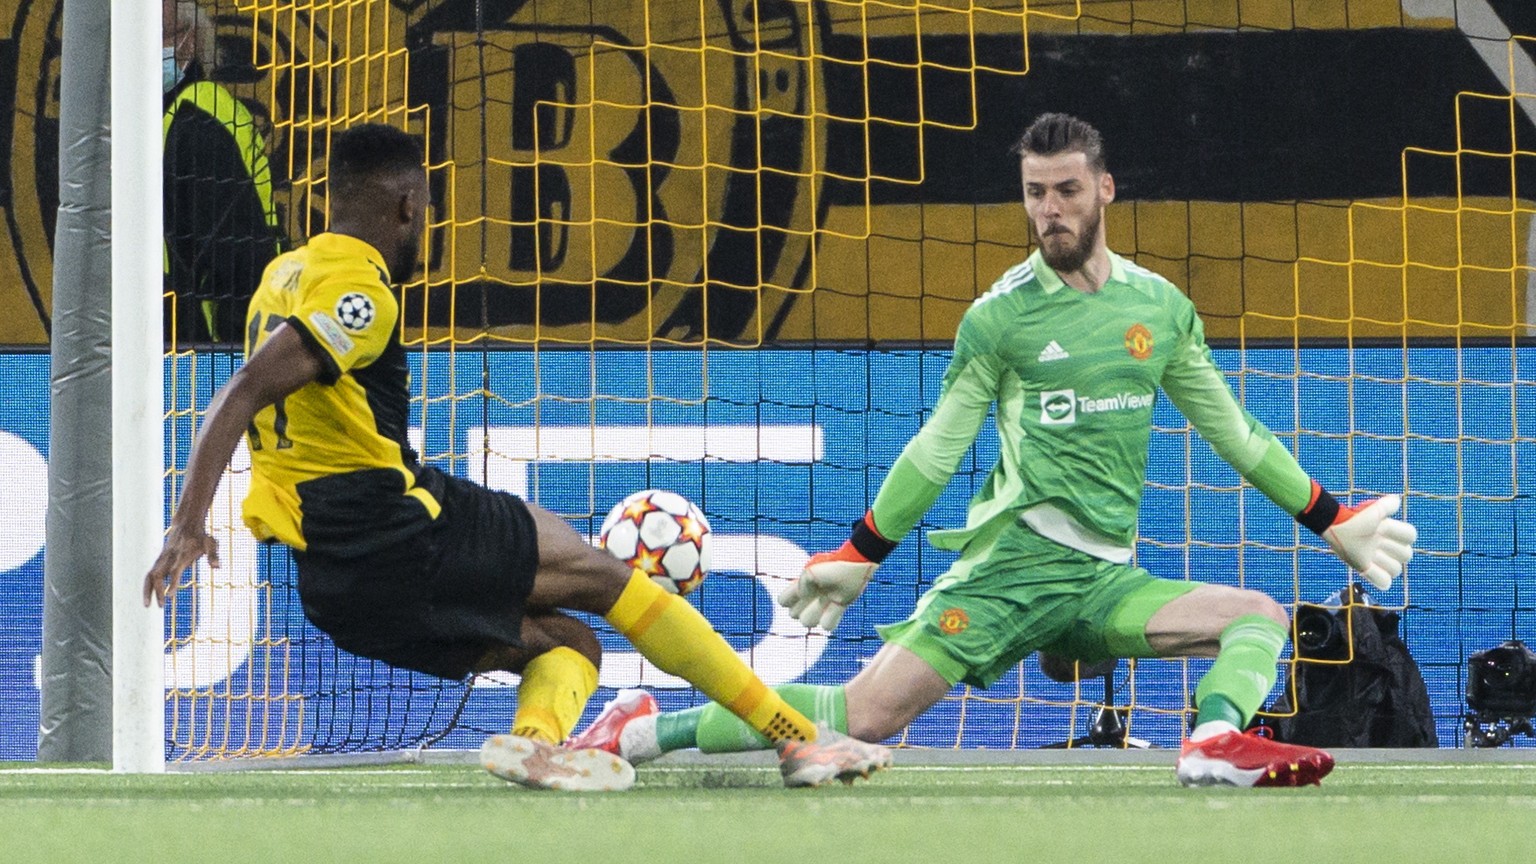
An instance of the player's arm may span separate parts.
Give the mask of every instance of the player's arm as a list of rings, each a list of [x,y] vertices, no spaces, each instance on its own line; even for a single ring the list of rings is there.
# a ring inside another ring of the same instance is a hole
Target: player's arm
[[[834,630],[847,607],[858,597],[880,564],[937,500],[976,438],[998,393],[999,367],[986,333],[967,315],[957,335],[955,354],[946,372],[943,388],[929,418],[905,447],[881,485],[871,509],[853,525],[851,535],[838,550],[813,555],[798,578],[778,599],[801,624]]]
[[[1413,526],[1392,517],[1399,511],[1401,498],[1393,494],[1352,507],[1341,503],[1304,471],[1294,457],[1265,426],[1239,405],[1220,370],[1214,365],[1203,337],[1203,328],[1190,307],[1191,323],[1164,375],[1162,386],[1172,401],[1219,456],[1280,507],[1328,542],[1333,551],[1347,564],[1379,588],[1387,589],[1411,556],[1417,533]]]
[[[214,566],[218,565],[216,541],[206,533],[205,520],[222,474],[242,436],[258,412],[322,376],[322,361],[291,324],[285,323],[276,328],[247,361],[216,394],[209,407],[191,453],[181,497],[172,518],[161,552],[145,578],[143,596],[146,607],[152,600],[163,606],[166,594],[177,589],[182,573],[205,554]]]

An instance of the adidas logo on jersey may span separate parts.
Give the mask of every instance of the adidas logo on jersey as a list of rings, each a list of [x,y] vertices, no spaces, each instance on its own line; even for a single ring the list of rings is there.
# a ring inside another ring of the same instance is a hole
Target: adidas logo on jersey
[[[1038,354],[1038,362],[1047,362],[1068,359],[1070,356],[1068,352],[1060,346],[1057,341],[1053,340]]]

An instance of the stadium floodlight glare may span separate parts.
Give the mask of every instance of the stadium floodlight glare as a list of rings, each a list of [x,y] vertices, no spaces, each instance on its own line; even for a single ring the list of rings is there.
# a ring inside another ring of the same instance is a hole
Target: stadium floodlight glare
[[[1519,733],[1536,738],[1531,719],[1536,715],[1536,653],[1519,640],[1512,639],[1495,647],[1474,653],[1469,657],[1466,699],[1470,711],[1464,719],[1465,741],[1467,747],[1498,747]]]

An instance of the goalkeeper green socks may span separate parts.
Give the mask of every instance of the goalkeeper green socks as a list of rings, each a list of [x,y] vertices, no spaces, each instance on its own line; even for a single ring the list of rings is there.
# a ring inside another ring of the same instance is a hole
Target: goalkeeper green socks
[[[685,679],[755,729],[774,740],[814,740],[815,725],[765,685],[698,611],[679,595],[669,594],[637,568],[613,607],[603,617],[643,655],[661,670]]]
[[[763,749],[772,746],[766,738],[715,702],[690,709],[659,715],[656,721],[656,736],[662,753],[696,747],[706,753],[736,752]],[[846,703],[842,686],[825,686],[798,684],[786,684],[773,688],[788,704],[808,717],[815,723],[843,733],[847,732]]]
[[[1286,627],[1263,615],[1247,615],[1234,620],[1220,635],[1220,650],[1211,668],[1199,683],[1196,691],[1197,725],[1217,720],[1228,722],[1238,729],[1244,728],[1261,706],[1276,680],[1276,665],[1288,636]]]

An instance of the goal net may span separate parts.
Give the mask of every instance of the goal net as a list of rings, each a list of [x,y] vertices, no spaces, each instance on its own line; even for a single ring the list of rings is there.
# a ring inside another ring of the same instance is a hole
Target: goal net
[[[1317,478],[1344,498],[1402,491],[1421,543],[1408,578],[1372,602],[1404,613],[1405,632],[1429,684],[1443,742],[1457,738],[1464,657],[1530,623],[1531,603],[1521,595],[1524,413],[1529,407],[1528,302],[1532,128],[1525,42],[1461,31],[1431,3],[1172,0],[1163,3],[843,0],[474,3],[463,0],[225,0],[212,4],[224,81],[250,104],[267,140],[281,229],[293,244],[322,230],[327,140],[361,120],[393,122],[427,140],[434,209],[424,271],[402,288],[403,336],[413,367],[412,434],[427,463],[539,502],[591,536],[612,503],[641,488],[670,488],[701,505],[716,531],[715,570],[692,598],[767,682],[844,682],[879,648],[874,625],[899,620],[952,559],[922,542],[922,530],[957,526],[997,452],[989,429],[942,498],[832,635],[802,628],[772,602],[811,552],[839,544],[936,397],[957,322],[973,298],[1031,250],[1009,146],[1032,117],[1048,109],[1076,112],[1104,130],[1120,194],[1106,216],[1111,247],[1190,292],[1234,389]],[[446,682],[347,655],[304,621],[287,553],[255,544],[238,519],[249,468],[242,451],[222,485],[212,518],[226,563],[175,596],[167,621],[168,755],[181,760],[473,746],[512,722],[512,676]],[[1219,460],[1162,400],[1158,408],[1137,561],[1159,576],[1259,588],[1289,606],[1321,602],[1347,583],[1344,567]],[[1077,739],[1106,701],[1103,681],[1052,682],[1032,656],[986,692],[960,687],[903,735],[907,746],[1024,748]],[[1134,736],[1167,746],[1179,740],[1202,661],[1122,663],[1109,681]],[[168,354],[168,494],[174,496],[201,411],[241,359],[233,349],[195,345]],[[587,718],[616,687],[648,686],[667,710],[699,704],[700,694],[651,667],[599,621],[606,657]],[[1426,86],[1395,102],[1385,81],[1410,77]],[[1289,654],[1275,696],[1295,677]],[[1454,58],[1432,81],[1420,69]]]

